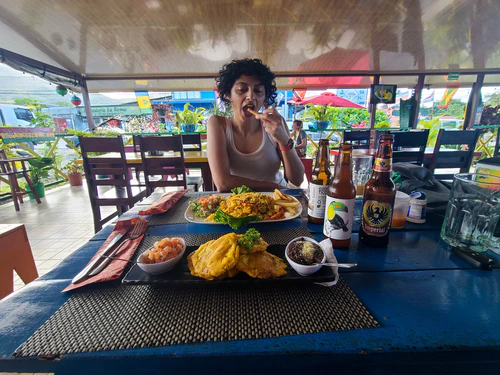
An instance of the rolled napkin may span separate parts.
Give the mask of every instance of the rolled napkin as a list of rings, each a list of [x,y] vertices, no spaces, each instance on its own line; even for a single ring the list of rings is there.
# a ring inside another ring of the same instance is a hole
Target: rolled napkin
[[[158,200],[152,204],[144,210],[139,211],[138,215],[154,215],[161,214],[166,212],[170,209],[186,194],[188,190],[184,189],[184,190],[175,191],[167,193]]]
[[[92,258],[89,263],[101,254],[102,252],[107,246],[117,235],[129,232],[128,235],[133,231],[133,228],[139,220],[144,220],[146,224],[140,236],[132,240],[126,240],[127,236],[126,234],[116,246],[120,247],[118,252],[113,256],[118,258],[130,260],[134,254],[142,239],[147,229],[147,221],[142,218],[131,218],[133,219],[118,221],[116,224],[114,229],[103,244],[98,251]],[[76,284],[72,283],[63,290],[64,292],[76,289],[89,284],[98,283],[115,280],[121,276],[125,267],[130,263],[118,260],[111,260],[107,267],[98,274]]]
[[[331,242],[330,239],[325,239],[319,243],[322,248],[325,252],[326,256],[326,261],[329,263],[338,263],[338,262],[334,254],[334,250]],[[315,284],[329,287],[332,286],[336,285],[339,279],[338,267],[334,267],[332,266],[331,268],[335,276],[335,280],[330,282],[316,283]]]

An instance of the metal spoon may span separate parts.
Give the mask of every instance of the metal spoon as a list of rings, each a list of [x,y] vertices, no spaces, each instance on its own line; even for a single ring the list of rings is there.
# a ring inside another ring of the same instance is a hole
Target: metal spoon
[[[351,268],[357,266],[357,263],[314,263],[310,265],[316,266],[318,265],[323,266],[327,266],[343,268]]]

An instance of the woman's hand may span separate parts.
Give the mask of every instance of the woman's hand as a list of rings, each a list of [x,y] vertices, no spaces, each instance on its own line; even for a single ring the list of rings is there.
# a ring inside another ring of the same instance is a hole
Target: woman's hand
[[[263,124],[265,130],[268,134],[272,135],[278,144],[282,147],[286,146],[290,136],[289,132],[285,125],[284,126],[285,122],[281,115],[273,108],[263,110],[263,113],[255,115],[256,119],[261,120]]]

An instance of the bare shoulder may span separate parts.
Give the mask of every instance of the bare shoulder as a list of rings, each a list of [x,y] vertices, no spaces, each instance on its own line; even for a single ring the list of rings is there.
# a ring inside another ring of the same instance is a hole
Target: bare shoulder
[[[214,115],[210,117],[208,121],[208,128],[212,128],[212,130],[221,129],[223,129],[226,122],[226,118],[220,116]]]

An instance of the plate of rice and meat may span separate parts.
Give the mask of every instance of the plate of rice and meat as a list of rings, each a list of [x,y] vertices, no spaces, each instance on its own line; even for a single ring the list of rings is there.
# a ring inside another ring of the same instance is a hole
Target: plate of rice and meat
[[[270,222],[277,222],[291,220],[301,215],[302,211],[302,207],[299,201],[295,197],[282,193],[277,189],[273,192],[254,192],[244,186],[232,190],[232,193],[225,193],[202,197],[195,201],[191,201],[188,208],[185,213],[185,217],[189,222],[201,224],[228,224],[231,228],[236,229],[251,222],[263,223]]]

